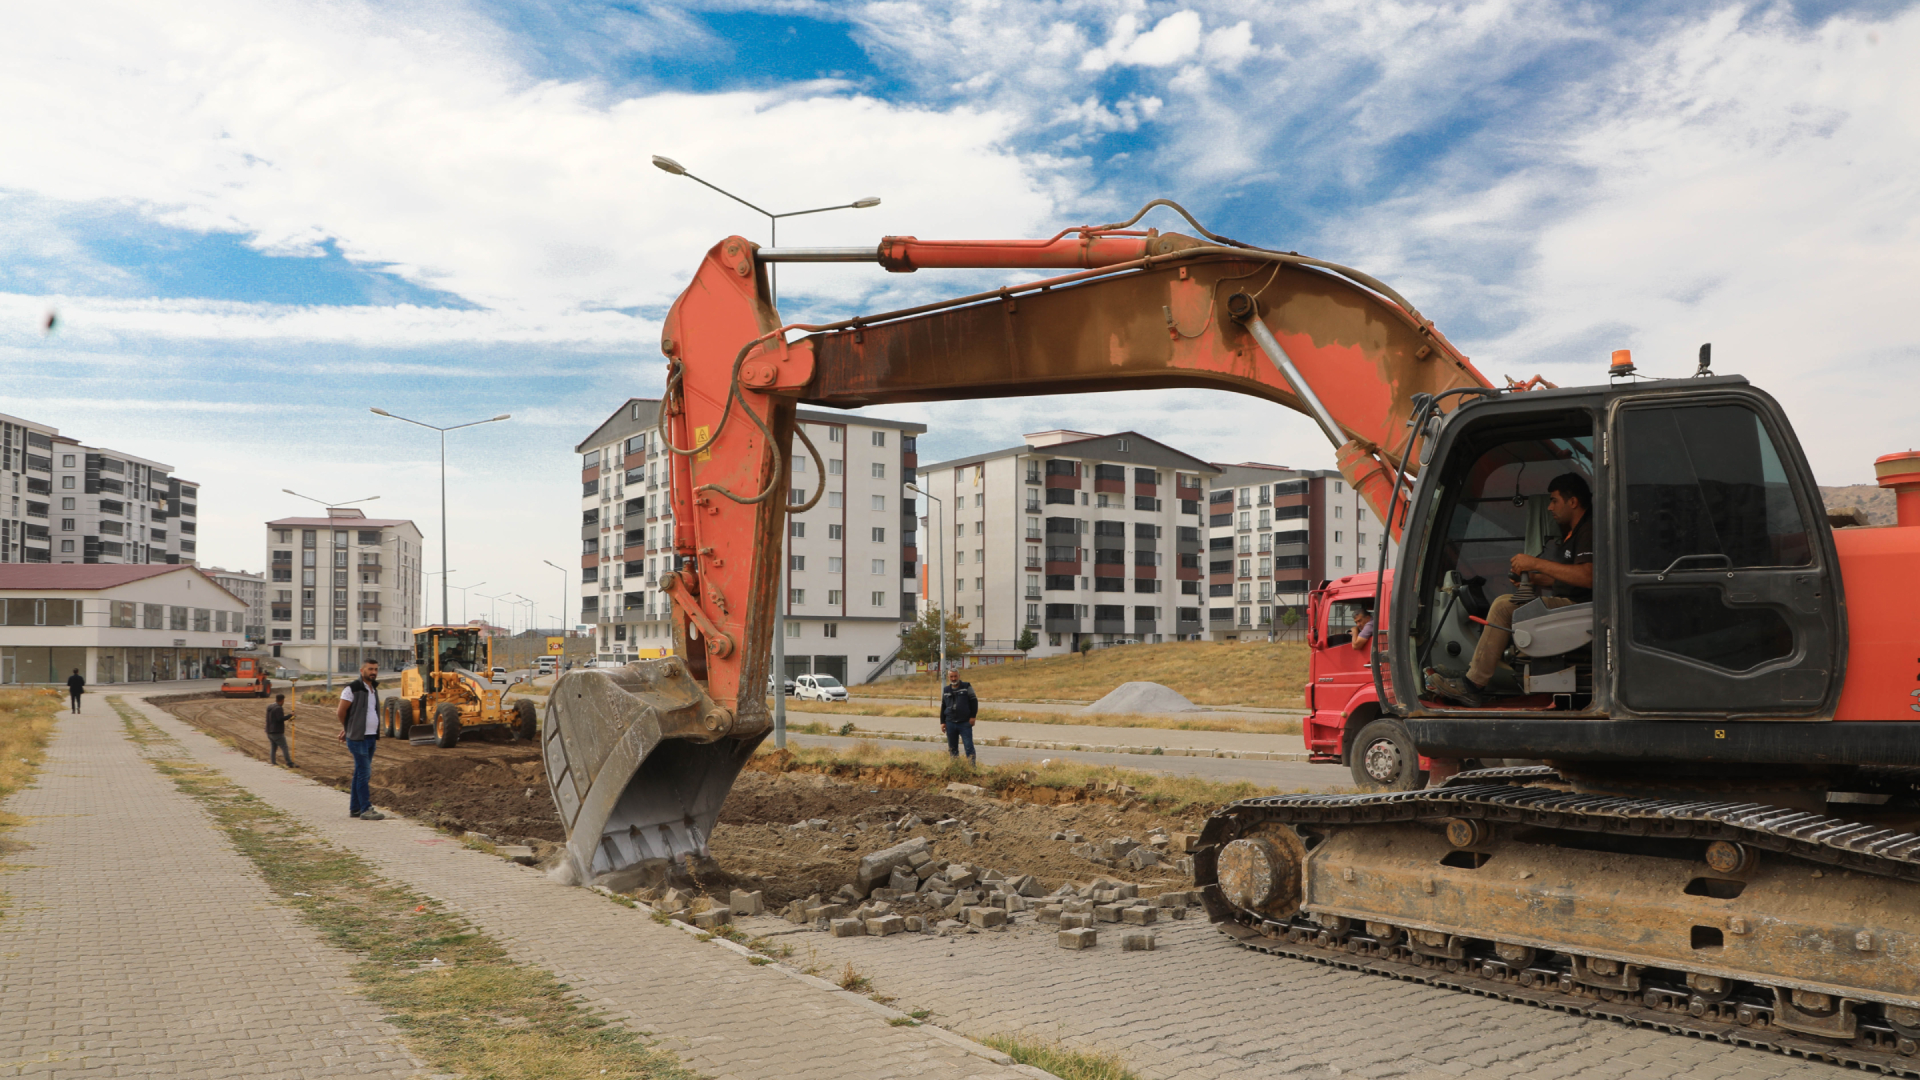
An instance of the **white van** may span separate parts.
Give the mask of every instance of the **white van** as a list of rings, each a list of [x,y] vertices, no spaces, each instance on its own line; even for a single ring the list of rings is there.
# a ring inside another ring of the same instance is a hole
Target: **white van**
[[[557,669],[557,658],[550,655],[543,655],[536,659],[536,674],[551,674]]]
[[[794,695],[798,700],[843,701],[848,700],[848,691],[837,679],[830,675],[820,674],[803,674],[796,677]]]

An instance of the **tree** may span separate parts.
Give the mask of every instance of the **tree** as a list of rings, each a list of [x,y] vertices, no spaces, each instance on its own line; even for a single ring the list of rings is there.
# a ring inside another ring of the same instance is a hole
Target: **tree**
[[[1298,624],[1301,617],[1297,608],[1291,607],[1284,608],[1280,617],[1280,622],[1285,626],[1290,629]]]
[[[1079,651],[1083,657],[1089,656],[1093,648],[1094,644],[1090,636],[1082,639],[1079,646]]]
[[[941,632],[938,612],[930,607],[920,615],[919,619],[901,635],[900,658],[915,664],[929,665],[938,663],[941,652],[940,646]],[[945,617],[946,655],[950,662],[966,656],[973,648],[966,639],[964,632],[969,625],[948,612]]]
[[[1015,648],[1025,654],[1037,646],[1037,638],[1031,628],[1024,629],[1015,643]]]

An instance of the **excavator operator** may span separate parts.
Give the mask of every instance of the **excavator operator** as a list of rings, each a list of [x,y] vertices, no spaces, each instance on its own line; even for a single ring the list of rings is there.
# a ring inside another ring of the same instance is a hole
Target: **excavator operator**
[[[1555,593],[1540,598],[1549,610],[1592,601],[1593,553],[1590,486],[1579,473],[1568,472],[1550,481],[1548,510],[1560,530],[1560,536],[1546,547],[1545,558],[1516,553],[1510,561],[1510,571],[1516,583],[1528,575],[1535,586],[1551,587]],[[1510,640],[1513,611],[1526,600],[1511,593],[1497,597],[1491,604],[1472,661],[1463,679],[1434,674],[1430,687],[1449,700],[1470,707],[1484,707],[1488,697],[1487,686]]]

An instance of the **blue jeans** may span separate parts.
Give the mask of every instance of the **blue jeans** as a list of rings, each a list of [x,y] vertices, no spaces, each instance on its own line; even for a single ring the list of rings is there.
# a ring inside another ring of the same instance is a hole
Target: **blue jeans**
[[[360,741],[347,740],[346,744],[353,757],[354,767],[350,791],[350,815],[357,816],[371,807],[370,788],[371,766],[378,738],[376,735],[367,735]]]
[[[964,742],[966,756],[970,759],[976,757],[972,737],[972,721],[945,724],[947,740],[950,756],[958,757],[960,750],[960,745]]]

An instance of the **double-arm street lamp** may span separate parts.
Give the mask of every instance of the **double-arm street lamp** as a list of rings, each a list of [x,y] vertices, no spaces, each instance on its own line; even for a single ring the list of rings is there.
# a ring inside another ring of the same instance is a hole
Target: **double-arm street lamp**
[[[399,416],[379,407],[372,407],[370,411],[378,415],[398,420],[438,432],[440,436],[441,474],[441,498],[442,580],[442,625],[449,625],[449,589],[446,577],[447,549],[446,470],[446,432],[510,419],[510,414],[501,414],[492,418],[443,427]]]
[[[780,583],[781,594],[776,605],[771,683],[775,699],[774,728],[776,749],[786,746],[785,726],[784,660],[785,616],[790,596],[790,558],[787,551],[787,538],[791,532],[791,525],[783,525],[779,545],[781,562]],[[845,209],[868,208],[880,205],[879,197],[864,197],[848,203],[781,213],[768,211],[692,173],[674,159],[654,154],[651,159],[654,166],[672,175],[686,177],[766,217],[769,223],[769,247],[777,246],[777,226],[781,219]],[[777,304],[777,265],[770,267],[769,282],[769,301]]]
[[[933,542],[935,561],[935,573],[939,580],[940,609],[936,620],[939,639],[939,673],[937,685],[944,692],[947,662],[946,657],[947,632],[945,604],[946,605],[944,567],[942,559],[944,538],[944,521],[937,518],[938,524],[933,533]],[[910,495],[926,498],[938,505],[942,504],[942,500],[919,488],[914,483],[907,483],[903,489]]]

